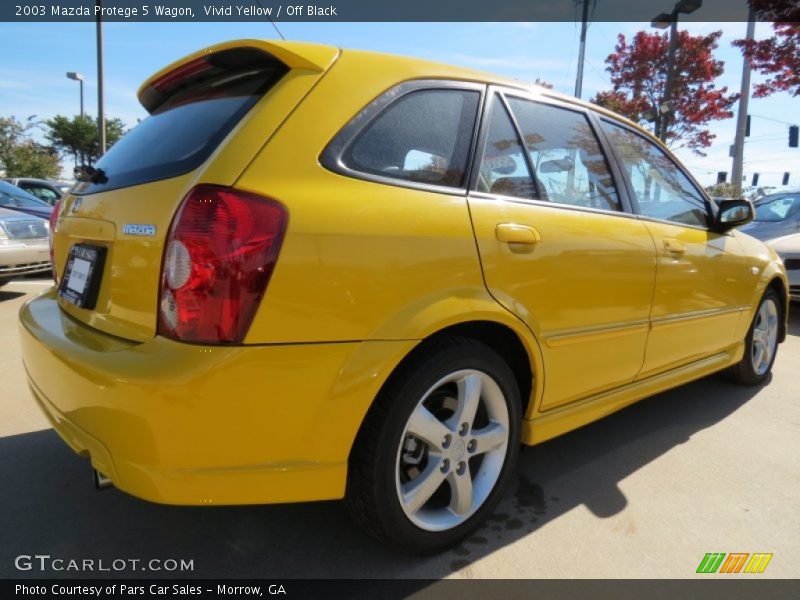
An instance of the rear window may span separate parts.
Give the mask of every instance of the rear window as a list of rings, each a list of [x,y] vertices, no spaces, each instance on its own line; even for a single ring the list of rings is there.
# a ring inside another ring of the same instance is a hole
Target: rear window
[[[160,78],[143,93],[143,101],[152,113],[120,140],[93,166],[102,173],[93,177],[94,181],[76,187],[76,193],[91,193],[135,185],[170,178],[191,171],[204,162],[244,115],[287,71],[286,67],[266,54],[246,48],[227,51],[191,62]]]

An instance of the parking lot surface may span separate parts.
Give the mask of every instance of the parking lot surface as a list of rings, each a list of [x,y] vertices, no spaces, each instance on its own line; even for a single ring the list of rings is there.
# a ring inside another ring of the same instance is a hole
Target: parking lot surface
[[[93,573],[21,571],[14,566],[16,556],[42,554],[68,559],[192,559],[192,572],[119,572],[125,576],[257,577],[280,578],[576,578],[799,577],[800,569],[800,306],[795,305],[787,340],[780,349],[771,380],[764,388],[742,388],[716,375],[651,398],[579,430],[523,452],[515,485],[483,528],[465,543],[437,557],[408,557],[382,547],[352,525],[339,501],[293,505],[198,508],[164,506],[144,502],[114,490],[94,491],[88,462],[72,453],[54,433],[29,396],[19,352],[16,315],[23,302],[49,285],[45,280],[24,279],[0,288],[0,577],[89,576]],[[707,552],[773,553],[765,573],[758,575],[694,575],[699,563]]]

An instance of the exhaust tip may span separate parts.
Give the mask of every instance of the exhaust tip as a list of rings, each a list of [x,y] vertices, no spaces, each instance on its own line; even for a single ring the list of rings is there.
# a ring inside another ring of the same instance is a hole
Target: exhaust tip
[[[113,487],[113,483],[111,479],[107,477],[95,469],[93,469],[93,478],[94,486],[96,490],[104,490]]]

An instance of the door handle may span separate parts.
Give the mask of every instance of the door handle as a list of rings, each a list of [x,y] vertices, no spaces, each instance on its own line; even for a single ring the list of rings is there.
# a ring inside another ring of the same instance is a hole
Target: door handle
[[[686,250],[685,246],[676,239],[669,238],[665,238],[663,241],[664,248],[668,253],[678,255],[683,255]]]
[[[531,245],[536,244],[542,240],[537,230],[529,226],[510,223],[498,224],[495,231],[497,240],[504,243],[512,244],[526,244]]]

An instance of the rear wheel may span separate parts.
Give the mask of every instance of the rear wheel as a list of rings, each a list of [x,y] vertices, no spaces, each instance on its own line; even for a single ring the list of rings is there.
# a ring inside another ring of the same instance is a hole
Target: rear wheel
[[[745,341],[745,353],[741,361],[728,370],[728,374],[733,381],[746,385],[758,385],[765,381],[769,375],[776,356],[782,314],[780,298],[774,289],[769,289],[763,297],[753,320]]]
[[[513,472],[519,448],[521,411],[518,386],[511,370],[499,355],[483,344],[459,338],[446,338],[417,356],[395,374],[376,400],[361,429],[350,462],[346,501],[355,520],[378,539],[412,553],[436,552],[456,543],[471,533],[499,500]]]

